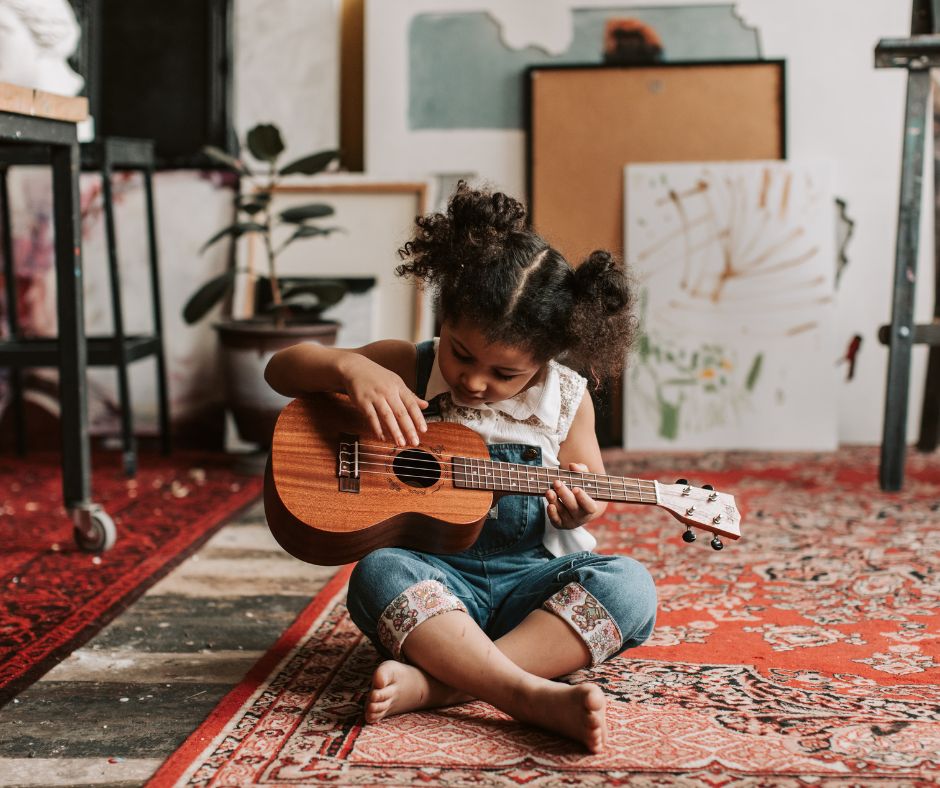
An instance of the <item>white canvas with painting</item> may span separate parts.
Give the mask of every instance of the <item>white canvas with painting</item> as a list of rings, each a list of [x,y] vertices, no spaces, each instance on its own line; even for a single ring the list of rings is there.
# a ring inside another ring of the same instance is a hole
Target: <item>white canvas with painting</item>
[[[625,447],[633,449],[743,449],[832,450],[837,444],[838,351],[833,336],[836,255],[833,199],[824,165],[768,161],[764,162],[629,165],[625,170],[625,253],[636,274],[641,334],[632,355],[625,380]]]

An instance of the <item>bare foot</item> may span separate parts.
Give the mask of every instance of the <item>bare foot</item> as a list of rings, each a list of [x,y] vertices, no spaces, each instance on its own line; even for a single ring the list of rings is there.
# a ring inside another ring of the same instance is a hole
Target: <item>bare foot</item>
[[[588,683],[569,685],[540,679],[536,684],[523,692],[520,698],[520,709],[504,708],[503,710],[520,720],[551,730],[583,743],[590,752],[597,753],[606,748],[608,735],[606,719],[606,696],[599,685]]]
[[[443,684],[416,667],[393,660],[388,660],[381,663],[376,669],[372,678],[372,689],[366,701],[364,709],[365,720],[367,724],[375,723],[387,716],[428,708],[451,705],[469,700],[468,696]]]

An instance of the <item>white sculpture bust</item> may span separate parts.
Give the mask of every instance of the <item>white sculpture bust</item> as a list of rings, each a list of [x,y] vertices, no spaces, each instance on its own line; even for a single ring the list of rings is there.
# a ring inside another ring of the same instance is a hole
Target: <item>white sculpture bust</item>
[[[80,27],[67,0],[0,0],[0,81],[67,95],[75,95],[83,88],[84,80],[68,64],[67,59],[74,52],[81,35]]]
[[[81,29],[67,0],[0,0],[0,81],[64,95],[78,95],[85,82],[68,64],[67,59],[75,50],[81,35]],[[83,141],[94,138],[93,120],[90,118],[80,124],[78,130],[79,139]]]

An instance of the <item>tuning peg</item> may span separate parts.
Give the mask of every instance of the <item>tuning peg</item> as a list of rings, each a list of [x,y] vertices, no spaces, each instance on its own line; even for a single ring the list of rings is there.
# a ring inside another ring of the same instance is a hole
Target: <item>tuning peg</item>
[[[702,484],[702,489],[710,490],[714,490],[714,488],[712,485],[708,484],[704,484],[703,486]]]
[[[688,528],[682,535],[682,539],[687,543],[693,543],[696,539],[696,534],[690,529],[692,528]]]
[[[681,478],[675,481],[676,486],[677,485],[688,485],[689,483],[687,479]]]
[[[718,536],[715,536],[710,543],[712,549],[718,551],[723,549],[723,544]]]

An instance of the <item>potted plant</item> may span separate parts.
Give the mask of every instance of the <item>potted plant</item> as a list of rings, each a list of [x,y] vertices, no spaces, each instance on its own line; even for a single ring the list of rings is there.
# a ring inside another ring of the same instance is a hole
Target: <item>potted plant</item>
[[[285,147],[280,131],[272,124],[258,124],[247,133],[245,147],[257,164],[210,146],[203,150],[213,161],[251,183],[250,190],[238,190],[235,200],[235,221],[209,238],[201,248],[201,253],[223,239],[247,236],[261,243],[264,271],[255,271],[254,256],[249,254],[245,266],[235,265],[203,284],[189,299],[182,310],[185,322],[192,324],[204,318],[215,306],[231,299],[240,275],[246,278],[245,316],[224,318],[214,325],[220,339],[227,406],[232,413],[241,439],[268,447],[276,419],[286,400],[269,389],[263,379],[263,368],[276,350],[306,340],[333,345],[339,324],[322,318],[322,312],[342,299],[348,288],[341,280],[294,276],[287,278],[278,276],[278,257],[293,243],[330,235],[341,228],[321,225],[322,220],[333,215],[333,207],[319,202],[277,210],[273,204],[274,193],[283,178],[292,174],[312,175],[325,171],[339,156],[335,150],[326,150],[307,155],[284,166],[278,164]]]

